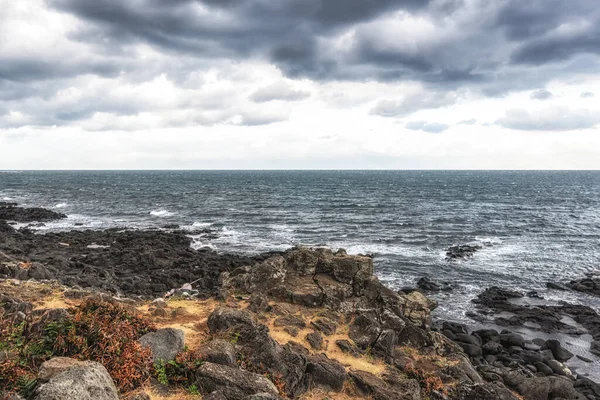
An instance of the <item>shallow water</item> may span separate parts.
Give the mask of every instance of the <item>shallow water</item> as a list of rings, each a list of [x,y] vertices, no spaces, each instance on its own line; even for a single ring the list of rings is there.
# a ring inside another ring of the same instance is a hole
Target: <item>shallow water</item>
[[[117,226],[150,227],[178,224],[187,229],[210,228],[218,230],[219,238],[212,240],[196,238],[195,247],[208,246],[225,252],[257,252],[287,248],[297,244],[319,244],[346,248],[350,253],[374,253],[378,277],[395,288],[414,284],[418,278],[427,275],[436,280],[448,281],[459,285],[455,292],[438,295],[440,306],[435,313],[447,319],[466,320],[465,313],[472,307],[470,300],[485,287],[497,285],[523,290],[536,290],[551,301],[566,300],[600,307],[599,299],[568,292],[546,291],[546,281],[568,281],[600,268],[600,172],[501,172],[455,171],[199,171],[91,172],[0,172],[0,200],[15,201],[27,206],[44,206],[66,214],[69,218],[36,228],[39,232],[70,229],[100,229]],[[488,244],[469,261],[447,263],[444,258],[444,249],[450,245],[475,241]]]

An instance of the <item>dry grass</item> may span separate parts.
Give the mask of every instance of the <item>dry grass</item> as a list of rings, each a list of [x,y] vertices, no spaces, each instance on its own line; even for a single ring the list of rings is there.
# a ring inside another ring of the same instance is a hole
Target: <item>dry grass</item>
[[[175,299],[167,301],[167,308],[164,309],[169,313],[169,317],[154,317],[149,309],[153,304],[148,303],[138,307],[137,309],[153,321],[158,328],[171,328],[180,329],[184,332],[186,345],[191,350],[197,349],[200,344],[204,342],[209,338],[208,329],[206,325],[207,320],[210,315],[219,305],[218,301],[210,300],[202,300],[204,301]],[[181,310],[180,314],[174,317],[170,314],[175,310]]]
[[[367,355],[359,357],[355,357],[345,353],[336,345],[336,340],[350,340],[348,336],[349,325],[339,325],[335,334],[331,336],[323,336],[323,349],[315,352],[326,354],[329,358],[337,361],[348,369],[361,370],[369,372],[379,376],[385,371],[385,365],[383,361],[376,359]],[[311,349],[310,345],[305,339],[307,334],[313,331],[310,325],[310,321],[319,317],[319,311],[314,309],[311,315],[304,318],[307,325],[305,329],[300,329],[298,334],[295,338],[285,331],[283,327],[278,327],[274,326],[274,318],[270,318],[264,322],[269,328],[271,337],[279,343],[283,345],[291,341],[297,342],[305,346],[306,348]]]
[[[182,389],[174,391],[166,395],[164,394],[160,394],[156,389],[149,385],[140,392],[148,394],[151,400],[199,400],[203,397],[199,395],[193,395]]]
[[[306,393],[299,397],[299,400],[369,400],[370,397],[355,395],[347,393],[344,391],[339,393],[331,392],[326,392],[322,390],[313,390]]]

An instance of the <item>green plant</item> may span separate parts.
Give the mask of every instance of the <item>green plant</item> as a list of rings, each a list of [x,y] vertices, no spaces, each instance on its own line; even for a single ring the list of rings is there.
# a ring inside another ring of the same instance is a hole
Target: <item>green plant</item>
[[[29,398],[32,396],[37,384],[37,379],[31,378],[26,377],[28,376],[20,376],[17,381],[17,385],[18,393],[24,398]]]
[[[168,385],[168,380],[165,365],[163,361],[159,361],[159,362],[154,364],[154,367],[156,375],[158,382],[162,384],[163,385]]]
[[[238,343],[239,339],[240,339],[241,333],[237,331],[233,331],[235,332],[231,332],[230,341],[229,339],[230,343],[234,345]]]
[[[195,395],[200,395],[200,392],[196,384],[193,384],[187,388],[187,390],[190,394]]]
[[[11,358],[0,362],[0,386],[10,391],[20,390],[19,381],[27,383],[35,377],[40,366],[44,361],[57,356],[71,357],[81,360],[91,360],[100,362],[105,366],[119,388],[123,393],[137,388],[151,375],[151,354],[149,349],[141,347],[136,339],[155,328],[148,321],[120,304],[91,300],[87,300],[77,307],[70,309],[67,317],[44,324],[44,315],[29,319],[24,324],[12,325],[9,320],[0,316],[0,349],[14,354]]]

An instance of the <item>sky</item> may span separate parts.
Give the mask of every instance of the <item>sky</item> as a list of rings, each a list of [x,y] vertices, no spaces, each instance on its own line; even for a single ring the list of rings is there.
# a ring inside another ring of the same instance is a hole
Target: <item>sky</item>
[[[595,0],[39,0],[0,0],[0,169],[600,169],[600,8]]]

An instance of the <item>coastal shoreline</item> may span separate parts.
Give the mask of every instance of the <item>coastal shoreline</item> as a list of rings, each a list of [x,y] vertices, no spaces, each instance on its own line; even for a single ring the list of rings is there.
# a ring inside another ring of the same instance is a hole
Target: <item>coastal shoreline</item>
[[[407,288],[397,293],[385,288],[374,276],[372,257],[333,252],[323,248],[299,248],[249,257],[216,253],[208,249],[194,250],[190,248],[190,239],[182,232],[120,230],[63,232],[40,235],[25,229],[16,230],[0,217],[0,276],[4,279],[0,292],[5,295],[7,285],[22,285],[22,281],[35,280],[59,289],[63,296],[87,297],[102,292],[109,298],[133,299],[150,317],[165,317],[148,299],[163,298],[167,292],[191,302],[211,302],[215,311],[224,305],[237,310],[254,302],[264,305],[249,313],[260,322],[273,318],[267,325],[278,333],[273,325],[276,316],[270,314],[274,305],[290,305],[310,321],[311,333],[301,328],[300,342],[317,353],[329,324],[348,323],[346,337],[326,346],[326,350],[337,348],[356,349],[359,359],[367,351],[389,375],[390,370],[408,379],[406,365],[399,364],[399,359],[406,361],[406,348],[400,356],[399,348],[408,346],[418,353],[447,359],[459,355],[460,370],[470,376],[468,385],[459,379],[457,391],[446,391],[456,398],[512,398],[514,392],[533,399],[544,397],[531,397],[531,382],[549,384],[545,398],[555,398],[559,390],[573,398],[578,393],[594,400],[596,385],[583,377],[574,375],[564,363],[575,356],[550,337],[562,331],[572,335],[590,334],[593,340],[600,335],[600,318],[592,309],[564,306],[560,309],[513,303],[514,299],[524,299],[524,294],[491,288],[479,296],[479,324],[494,323],[508,330],[475,329],[440,320],[432,327],[430,312],[436,306],[421,293],[452,289],[429,280],[421,283],[421,290]],[[540,343],[509,330],[537,323],[548,336]],[[14,219],[24,212],[23,221],[31,222],[30,213],[40,218],[45,212],[22,209],[15,205],[5,205]],[[468,386],[473,390],[470,385],[483,387],[501,397],[464,397]],[[392,384],[384,379],[377,389],[372,385],[362,393],[385,397]],[[437,394],[417,379],[420,389],[413,387],[412,394],[428,392],[428,396],[446,395],[443,390]],[[573,330],[568,323],[558,324],[566,315],[572,316],[587,332]],[[326,309],[333,313],[314,327],[315,309]],[[288,346],[292,338],[290,325],[280,325],[285,331]],[[583,280],[571,287],[583,290],[589,282]],[[342,365],[346,374],[356,374],[351,367]],[[432,374],[444,382],[441,369]],[[581,363],[594,361],[576,354]],[[510,318],[501,317],[500,313],[513,313]],[[47,214],[47,218],[62,218],[58,215]],[[540,309],[546,317],[541,318],[536,314]],[[368,329],[372,326],[380,326],[373,332]],[[260,326],[251,322],[253,331]],[[309,386],[298,391],[308,393]],[[373,314],[358,310],[375,310]],[[298,394],[284,391],[285,396]],[[390,314],[397,317],[388,320]]]

